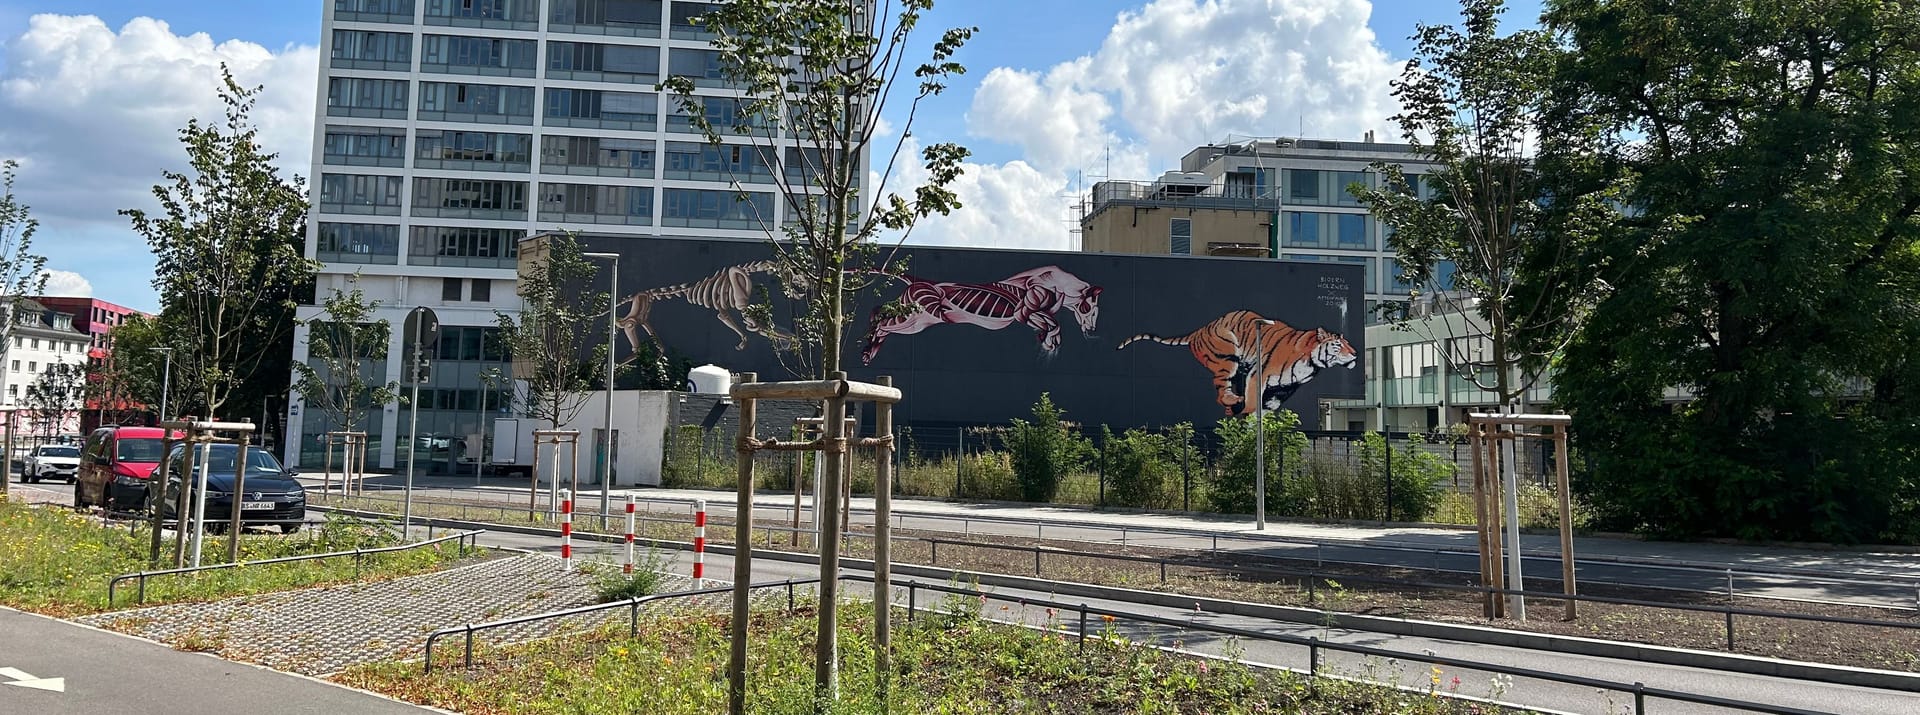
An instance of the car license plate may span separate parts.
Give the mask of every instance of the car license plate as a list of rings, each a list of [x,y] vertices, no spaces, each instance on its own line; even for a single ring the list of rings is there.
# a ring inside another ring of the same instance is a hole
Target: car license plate
[[[268,501],[258,502],[248,501],[243,503],[242,510],[272,510],[276,507],[273,502]]]

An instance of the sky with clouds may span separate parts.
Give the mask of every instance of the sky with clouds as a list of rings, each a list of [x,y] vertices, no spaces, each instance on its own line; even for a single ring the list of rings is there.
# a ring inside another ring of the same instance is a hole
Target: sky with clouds
[[[1388,119],[1396,110],[1387,85],[1405,63],[1416,23],[1451,22],[1457,6],[1442,0],[945,0],[922,27],[978,26],[978,33],[959,58],[970,71],[944,95],[923,105],[912,126],[909,149],[921,142],[958,141],[974,152],[956,189],[967,208],[916,229],[914,243],[1070,249],[1072,194],[1100,177],[1149,178],[1176,165],[1181,154],[1199,144],[1233,137],[1291,135],[1354,140],[1372,128],[1390,137]],[[157,309],[149,250],[118,210],[153,205],[150,189],[164,170],[185,166],[176,133],[190,117],[218,118],[217,69],[224,61],[243,83],[266,85],[255,117],[284,174],[307,174],[317,87],[317,46],[323,0],[200,0],[189,4],[131,0],[0,0],[0,157],[21,161],[16,192],[42,224],[34,246],[50,260],[49,293],[92,296],[142,309]],[[1513,0],[1508,16],[1515,29],[1537,17],[1540,0]]]

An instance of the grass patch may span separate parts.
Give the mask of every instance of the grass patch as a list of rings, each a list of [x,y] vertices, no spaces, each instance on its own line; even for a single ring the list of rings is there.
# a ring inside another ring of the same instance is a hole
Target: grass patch
[[[977,603],[965,600],[895,628],[892,713],[1303,713],[1447,715],[1506,711],[1446,697],[1461,686],[1435,670],[1430,692],[1419,692],[1259,669],[1233,662],[1192,657],[1140,646],[1110,634],[1089,639],[1083,652],[1074,636],[991,623],[976,616]],[[629,638],[622,623],[586,634],[482,651],[473,670],[460,670],[457,659],[428,676],[417,663],[386,663],[355,667],[334,679],[415,702],[477,715],[520,713],[703,715],[726,711],[728,632],[725,616],[645,621],[638,638]],[[757,612],[751,626],[753,642],[748,711],[781,715],[811,713],[813,614],[803,607],[797,614]],[[842,700],[823,713],[876,713],[869,621],[860,616],[865,608],[847,607],[841,623]]]
[[[125,522],[103,527],[99,520],[65,509],[0,499],[0,604],[44,614],[65,617],[111,610],[106,603],[107,581],[115,575],[146,570],[151,534],[143,521],[129,530]],[[212,599],[350,581],[356,578],[354,558],[343,558],[227,569],[149,579],[145,605]],[[394,532],[379,523],[332,517],[323,525],[303,535],[247,534],[241,538],[240,559],[244,561],[399,544]],[[357,574],[362,580],[382,579],[430,571],[475,553],[452,543],[365,557]],[[225,563],[226,537],[208,537],[203,548],[202,565]],[[133,607],[137,586],[131,581],[121,583],[115,607]],[[171,534],[163,543],[163,564],[170,567]]]
[[[613,563],[591,562],[584,565],[584,570],[594,578],[597,597],[601,603],[619,601],[653,595],[662,591],[666,580],[665,571],[668,567],[667,560],[651,548],[635,561],[633,573],[623,573],[622,566]]]

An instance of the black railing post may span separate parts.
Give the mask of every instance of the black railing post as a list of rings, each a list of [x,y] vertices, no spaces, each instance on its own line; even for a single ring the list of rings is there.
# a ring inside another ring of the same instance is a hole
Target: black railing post
[[[637,638],[637,627],[638,619],[639,601],[636,597],[630,604],[630,638]]]
[[[913,622],[917,611],[917,582],[910,581],[908,584],[909,598],[907,618],[909,622]]]
[[[1108,439],[1103,436],[1100,442],[1097,470],[1099,487],[1098,504],[1101,508],[1105,508],[1106,472],[1108,449]]]
[[[1639,682],[1633,683],[1634,709],[1635,715],[1644,715],[1645,709],[1645,687],[1643,683]]]
[[[1183,497],[1182,501],[1183,511],[1192,511],[1190,502],[1192,481],[1191,476],[1190,461],[1191,443],[1183,443],[1180,445],[1183,477]]]
[[[963,499],[963,478],[964,460],[966,455],[964,442],[965,438],[965,427],[956,427],[956,447],[955,458],[956,466],[954,499]]]
[[[1384,461],[1385,499],[1383,504],[1385,515],[1384,521],[1392,522],[1393,496],[1392,453],[1391,431],[1383,424],[1383,435],[1385,447]]]
[[[1087,618],[1088,616],[1086,604],[1082,603],[1079,608],[1079,631],[1078,638],[1080,651],[1084,653],[1087,631]]]
[[[1034,548],[1034,573],[1036,577],[1040,576],[1042,572],[1042,551],[1038,548]]]
[[[465,658],[464,667],[470,669],[472,665],[474,645],[474,633],[470,624],[465,633]]]

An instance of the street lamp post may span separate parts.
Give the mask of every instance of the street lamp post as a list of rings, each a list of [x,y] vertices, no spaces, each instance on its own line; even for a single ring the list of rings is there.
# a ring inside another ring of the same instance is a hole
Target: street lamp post
[[[1264,397],[1265,386],[1263,336],[1265,327],[1274,321],[1262,319],[1255,322],[1254,343],[1256,347],[1256,365],[1252,375],[1257,384],[1246,390],[1243,399],[1255,399],[1256,446],[1256,530],[1266,529],[1266,481],[1264,415],[1266,408]]]
[[[169,406],[171,365],[171,359],[175,348],[169,347],[155,347],[148,350],[165,353],[165,365],[163,373],[163,391],[159,418],[159,422],[164,423],[170,418],[168,412]]]
[[[491,368],[481,373],[481,378],[483,386],[479,402],[480,411],[477,416],[476,429],[479,438],[475,454],[475,469],[476,487],[480,483],[486,452],[485,448],[489,434],[488,423],[486,418],[488,396],[495,384],[497,372]]]
[[[619,255],[615,253],[582,253],[585,258],[610,261],[607,353],[605,383],[603,436],[600,445],[600,514],[603,527],[609,514],[609,491],[612,474],[612,454],[614,441],[613,412],[617,326],[618,276]]]

